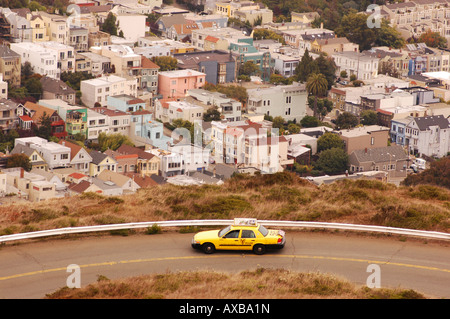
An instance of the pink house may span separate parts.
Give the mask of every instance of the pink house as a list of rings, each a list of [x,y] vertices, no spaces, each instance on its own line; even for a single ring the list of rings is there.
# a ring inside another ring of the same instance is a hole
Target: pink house
[[[205,83],[206,74],[204,73],[189,69],[181,70],[167,71],[159,72],[158,76],[158,80],[159,92],[163,97],[164,99],[171,98],[180,98],[185,96],[188,94],[188,90],[193,89],[197,89],[203,87]]]

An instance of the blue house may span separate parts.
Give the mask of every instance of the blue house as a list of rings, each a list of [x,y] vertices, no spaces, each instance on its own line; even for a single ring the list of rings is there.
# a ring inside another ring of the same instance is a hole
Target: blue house
[[[155,147],[163,150],[167,150],[169,145],[173,143],[173,138],[163,135],[163,123],[153,120],[153,114],[146,110],[142,110],[131,113],[131,129],[134,130],[134,134],[138,141],[144,143],[149,144]]]
[[[109,96],[107,98],[107,107],[110,108],[122,111],[123,112],[134,112],[145,109],[145,104],[147,103],[141,99],[133,97],[133,96],[122,94],[123,95]]]
[[[390,134],[391,142],[396,144],[398,145],[405,146],[407,145],[406,136],[406,132],[407,126],[412,120],[412,118],[408,117],[407,118],[401,119],[392,119],[391,122]]]

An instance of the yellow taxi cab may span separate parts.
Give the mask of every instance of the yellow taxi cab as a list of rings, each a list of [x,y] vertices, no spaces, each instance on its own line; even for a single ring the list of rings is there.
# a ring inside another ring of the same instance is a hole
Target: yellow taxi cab
[[[195,249],[201,249],[204,253],[209,254],[213,253],[217,250],[247,250],[252,251],[256,254],[260,255],[265,253],[267,249],[273,248],[280,249],[284,247],[286,241],[285,232],[281,230],[269,230],[252,218],[235,218],[233,224],[219,230],[202,231],[198,233],[193,237],[191,245]]]

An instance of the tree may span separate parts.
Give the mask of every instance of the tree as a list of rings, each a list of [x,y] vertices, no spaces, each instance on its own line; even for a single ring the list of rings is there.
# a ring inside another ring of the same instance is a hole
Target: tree
[[[376,112],[372,110],[365,110],[360,113],[360,120],[361,124],[366,125],[376,125],[378,122],[378,117],[377,112]]]
[[[277,128],[280,129],[284,127],[284,125],[285,121],[283,117],[279,116],[275,116],[277,117],[273,118],[272,125],[273,128]]]
[[[301,128],[300,127],[300,126],[294,123],[290,123],[287,128],[290,134],[297,134],[299,133]]]
[[[35,126],[35,132],[36,136],[49,140],[49,139],[52,134],[52,126],[51,128],[52,121],[49,114],[48,114],[44,111],[43,115],[39,118],[39,121],[38,126]]]
[[[327,98],[319,99],[318,98],[316,102],[316,97],[312,96],[308,96],[308,105],[313,111],[315,106],[316,108],[316,115],[319,121],[322,121],[327,114],[333,110],[333,102]]]
[[[306,82],[309,76],[314,73],[318,73],[319,69],[313,58],[309,55],[309,53],[308,49],[306,49],[303,55],[294,72],[295,72],[296,77],[298,82]]]
[[[25,171],[31,171],[32,167],[29,157],[25,154],[24,153],[20,153],[18,154],[14,154],[8,157],[6,168],[22,167]]]
[[[345,172],[348,168],[348,155],[344,149],[338,148],[332,148],[323,151],[319,153],[319,158],[314,164],[314,169],[321,171],[327,174],[336,174]]]
[[[240,65],[239,68],[239,75],[245,75],[250,76],[256,74],[258,74],[260,70],[258,65],[256,64],[252,61],[246,61],[246,62]]]
[[[349,41],[354,43],[359,44],[361,51],[370,49],[375,41],[377,36],[375,28],[369,28],[367,25],[367,15],[363,14],[359,14],[356,10],[351,10],[347,15],[343,16],[341,21],[339,25],[335,30],[336,35],[339,37],[346,37]]]
[[[160,67],[160,71],[176,70],[178,64],[178,60],[176,58],[169,56],[157,56],[159,57],[154,57],[153,56],[152,61]]]
[[[447,40],[443,37],[437,32],[433,32],[429,29],[424,33],[422,33],[418,39],[419,44],[420,43],[424,42],[427,46],[435,48],[445,48],[447,45]]]
[[[107,18],[106,18],[101,26],[101,31],[108,33],[111,35],[117,36],[117,30],[116,19],[115,15],[111,12],[109,14],[108,12]]]
[[[317,141],[317,152],[319,153],[325,150],[333,148],[337,148],[344,149],[345,145],[343,140],[341,139],[339,135],[329,132],[327,132],[321,136]]]
[[[210,107],[203,115],[203,120],[206,122],[216,121],[220,121],[221,117],[221,114],[216,106],[212,106],[214,107]]]
[[[120,133],[107,134],[103,132],[101,133],[100,133],[98,138],[99,150],[102,152],[106,151],[107,149],[116,150],[123,144],[127,145],[134,146],[133,142],[131,141],[127,135],[124,135]]]
[[[24,86],[26,88],[29,95],[37,100],[39,100],[41,97],[43,92],[42,85],[38,77],[33,77],[35,76],[31,77],[27,80],[25,81]]]
[[[354,127],[358,125],[358,118],[354,115],[348,112],[343,112],[337,117],[336,121],[336,125],[338,129],[349,129]]]
[[[320,120],[315,117],[307,115],[307,116],[304,117],[300,122],[301,127],[309,128],[310,127],[318,127],[320,124],[321,123]]]
[[[331,89],[332,85],[335,83],[336,77],[336,69],[337,69],[336,65],[334,61],[331,57],[326,57],[323,53],[317,58],[316,58],[314,62],[316,63],[318,70],[319,73],[323,74],[327,81],[328,85],[328,89]]]
[[[308,78],[306,85],[306,89],[308,92],[308,94],[313,95],[315,99],[314,102],[314,115],[316,118],[317,114],[317,100],[319,96],[325,96],[327,91],[328,83],[324,75],[320,73],[312,73]]]

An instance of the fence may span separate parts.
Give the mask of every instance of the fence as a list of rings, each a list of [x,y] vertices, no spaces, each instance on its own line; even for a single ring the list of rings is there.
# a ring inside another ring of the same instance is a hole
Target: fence
[[[130,229],[147,228],[156,225],[160,227],[175,227],[198,226],[220,226],[233,224],[233,220],[184,220],[162,221],[115,224],[94,226],[72,227],[15,234],[0,236],[0,243],[21,240],[82,233],[112,231]],[[450,240],[450,234],[441,232],[427,231],[380,226],[362,225],[335,223],[315,222],[267,220],[259,220],[258,222],[263,225],[269,227],[307,228],[330,229],[369,232],[375,232],[389,234],[393,234],[443,240]]]

